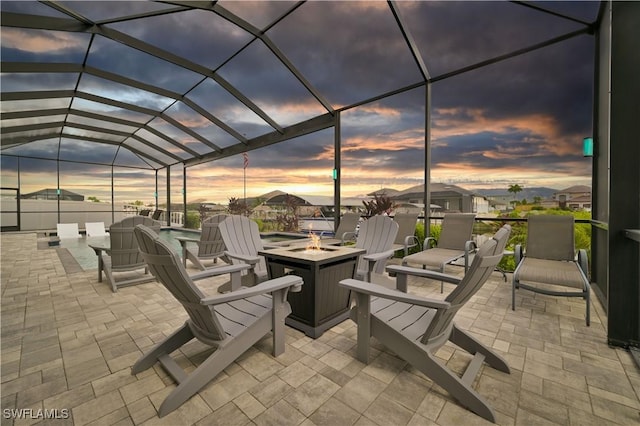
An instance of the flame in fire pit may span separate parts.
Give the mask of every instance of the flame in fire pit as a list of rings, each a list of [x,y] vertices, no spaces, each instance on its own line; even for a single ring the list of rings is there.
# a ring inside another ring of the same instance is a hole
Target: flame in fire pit
[[[320,244],[321,246],[320,238],[319,236],[313,233],[312,232],[312,226],[310,223],[309,228],[309,236],[312,240],[307,244],[306,249],[308,251],[316,250],[320,250]]]

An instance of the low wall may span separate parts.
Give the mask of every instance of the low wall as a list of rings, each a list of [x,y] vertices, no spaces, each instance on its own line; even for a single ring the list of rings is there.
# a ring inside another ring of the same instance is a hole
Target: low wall
[[[124,211],[124,205],[120,204],[113,206],[115,211],[112,216],[112,204],[103,202],[99,203],[80,201],[60,200],[60,220],[58,220],[58,200],[37,200],[21,199],[20,204],[20,230],[24,231],[31,230],[55,230],[57,223],[78,223],[79,229],[85,229],[85,222],[104,222],[106,228],[113,223],[121,220],[130,213]],[[0,202],[0,222],[3,226],[17,224],[17,203],[15,199],[8,199],[2,198]]]

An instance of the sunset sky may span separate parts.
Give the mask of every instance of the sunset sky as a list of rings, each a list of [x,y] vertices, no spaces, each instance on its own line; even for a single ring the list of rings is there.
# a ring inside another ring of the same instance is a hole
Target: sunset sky
[[[524,187],[544,186],[558,189],[591,183],[591,159],[582,157],[582,139],[592,133],[594,37],[584,34],[533,52],[441,80],[449,72],[580,29],[579,23],[507,2],[396,2],[420,52],[433,83],[431,125],[431,181],[456,184],[468,189],[505,188],[516,183]],[[218,4],[259,28],[268,28],[267,35],[333,108],[339,109],[420,81],[422,77],[385,2],[307,2],[270,28],[270,20],[283,14],[294,2],[222,2]],[[150,18],[151,25],[132,25],[129,21],[113,24],[113,28],[211,68],[244,93],[280,125],[288,126],[326,112],[320,103],[279,65],[265,47],[225,21],[216,27],[207,13],[193,11]],[[342,143],[342,196],[358,196],[386,187],[401,190],[424,182],[425,87],[420,87],[384,99],[344,110],[341,115]],[[329,129],[247,153],[250,165],[244,170],[242,154],[187,168],[188,198],[224,203],[231,197],[243,198],[246,177],[246,196],[253,197],[276,189],[297,194],[333,195],[334,129]],[[13,148],[3,148],[3,186],[13,181],[11,154],[33,155],[42,158],[78,159],[102,164],[86,165],[62,162],[60,187],[109,201],[111,164],[115,155],[115,201],[153,200],[154,171],[116,167],[132,160],[112,146],[63,139],[43,140]],[[193,76],[156,63],[158,58],[137,57],[112,41],[95,37],[87,64],[184,94],[250,139],[273,130],[238,102],[224,102],[225,94],[211,84],[208,92]],[[89,39],[83,35],[60,32],[52,37],[36,31],[2,27],[2,61],[81,61]],[[159,96],[139,100],[134,92],[126,93],[130,102],[166,108],[166,114],[224,147],[228,145],[224,135],[180,104],[167,103]],[[63,73],[34,76],[6,73],[2,77],[2,91],[44,90],[76,84],[78,79]],[[53,161],[21,160],[22,193],[55,186],[50,176],[57,170]],[[117,16],[141,2],[61,2],[95,21]],[[598,2],[544,2],[536,4],[590,23],[597,16]],[[2,11],[43,14],[46,7],[36,2],[1,2]],[[114,90],[97,78],[84,75],[77,86],[88,93],[100,86],[104,97]],[[181,165],[171,169],[171,198],[179,202],[182,186]],[[164,123],[155,127],[177,138],[184,137]],[[248,43],[241,53],[230,58],[234,51]],[[73,107],[82,108],[81,102],[75,99]]]

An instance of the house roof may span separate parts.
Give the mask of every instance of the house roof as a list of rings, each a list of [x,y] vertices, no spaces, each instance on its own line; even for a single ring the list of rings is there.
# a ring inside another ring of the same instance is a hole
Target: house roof
[[[398,194],[400,191],[396,189],[390,188],[382,188],[380,189],[367,194],[367,196],[373,197],[377,195],[379,195],[377,196],[383,195],[391,197]]]
[[[300,204],[311,206],[334,206],[334,197],[329,196],[298,194],[289,194],[283,192],[270,197],[269,197],[265,203],[267,205],[281,205],[285,204],[287,196],[292,196],[296,198]],[[363,206],[361,198],[349,197],[347,198],[342,198],[340,205],[346,207],[361,207]]]
[[[39,195],[50,195],[54,196],[57,195],[57,189],[53,188],[46,188],[40,190],[25,194],[21,194],[21,198],[30,198]],[[61,198],[68,197],[76,197],[84,199],[84,195],[75,193],[64,189],[60,189],[60,194]]]
[[[439,183],[431,183],[430,188],[432,197],[437,194],[443,195],[447,193],[466,195],[474,195],[474,193],[470,191],[455,185]],[[423,197],[425,185],[417,185],[412,187],[411,187],[397,193],[389,198],[396,199],[405,199],[413,197]]]
[[[590,186],[584,185],[575,185],[556,192],[556,194],[563,193],[591,193],[592,189]]]

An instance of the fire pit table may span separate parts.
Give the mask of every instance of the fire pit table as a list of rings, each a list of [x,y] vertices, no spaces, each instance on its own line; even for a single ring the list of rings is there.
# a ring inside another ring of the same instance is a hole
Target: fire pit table
[[[289,274],[301,276],[304,281],[301,292],[289,293],[288,299],[293,312],[286,318],[285,323],[290,326],[302,331],[308,336],[314,338],[320,337],[328,329],[348,318],[350,292],[338,285],[339,281],[346,278],[353,278],[357,265],[358,256],[366,250],[339,246],[331,246],[311,248],[300,246],[287,247],[265,250],[258,252],[265,258],[269,277],[270,279]]]

